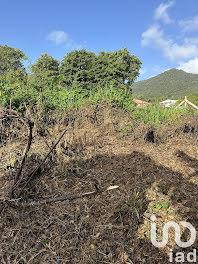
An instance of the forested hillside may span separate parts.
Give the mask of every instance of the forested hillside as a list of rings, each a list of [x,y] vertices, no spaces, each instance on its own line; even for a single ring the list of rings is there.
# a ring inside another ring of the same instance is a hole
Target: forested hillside
[[[149,79],[137,82],[132,85],[133,91],[135,93],[139,95],[143,95],[143,96],[148,98],[157,97],[161,97],[174,98],[178,99],[184,97],[185,93],[187,95],[198,92],[198,74],[193,74],[185,72],[181,70],[173,69],[166,71],[163,73]]]

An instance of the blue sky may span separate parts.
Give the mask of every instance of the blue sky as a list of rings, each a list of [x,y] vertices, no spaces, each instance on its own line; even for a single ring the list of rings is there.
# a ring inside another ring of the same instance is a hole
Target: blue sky
[[[46,52],[57,59],[61,60],[65,54],[72,50],[84,48],[97,53],[102,50],[107,51],[113,51],[125,47],[133,54],[139,57],[142,62],[141,74],[139,80],[151,77],[171,68],[177,68],[182,69],[188,72],[198,73],[198,0],[175,0],[171,1],[149,0],[102,0],[98,1],[88,0],[75,0],[71,1],[61,0],[35,0],[33,1],[21,0],[14,1],[8,0],[6,1],[1,1],[0,32],[0,45],[8,45],[23,50],[33,64],[42,53]]]

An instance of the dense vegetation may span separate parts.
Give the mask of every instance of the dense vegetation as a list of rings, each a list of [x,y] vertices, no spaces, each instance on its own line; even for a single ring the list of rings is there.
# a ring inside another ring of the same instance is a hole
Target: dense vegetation
[[[112,52],[106,52],[102,51],[97,55],[92,52],[88,52],[85,50],[73,51],[65,55],[61,63],[46,53],[41,55],[34,65],[30,66],[30,73],[27,73],[22,61],[27,59],[24,53],[20,50],[5,46],[0,46],[0,104],[7,107],[9,106],[15,109],[23,111],[27,105],[36,105],[41,103],[44,109],[64,109],[72,106],[78,106],[88,101],[101,102],[105,100],[115,104],[124,105],[131,96],[131,85],[139,75],[139,70],[142,62],[135,56],[130,54],[126,48]]]
[[[198,74],[194,74],[183,72],[185,71],[175,69],[171,69],[171,70],[166,71],[163,73],[149,79],[137,82],[135,82],[132,86],[134,92],[139,95],[143,95],[143,96],[148,98],[159,97],[179,99],[184,97],[184,95],[188,95],[196,93],[198,93]]]
[[[101,52],[97,55],[91,52],[85,50],[73,51],[65,55],[61,63],[46,53],[42,54],[35,64],[29,66],[29,73],[24,67],[23,62],[28,59],[22,51],[6,46],[0,46],[0,105],[14,109],[23,113],[28,108],[32,109],[44,117],[49,110],[74,110],[83,105],[88,105],[102,103],[110,104],[115,107],[120,107],[130,112],[135,120],[139,120],[145,123],[159,125],[165,121],[172,122],[177,122],[181,117],[193,113],[188,109],[162,109],[157,105],[154,107],[150,106],[143,108],[137,108],[133,102],[134,95],[132,89],[133,88],[137,94],[136,86],[132,84],[138,76],[141,65],[141,61],[135,56],[130,54],[128,50],[124,49],[112,52]],[[172,70],[152,79],[156,80],[164,80],[163,76],[167,76],[167,81],[171,75],[170,80],[174,80],[178,73],[183,75],[182,71]],[[160,95],[166,93],[166,89],[158,81],[158,86],[160,89]],[[198,103],[198,96],[195,94],[189,97],[194,103]],[[161,98],[153,98],[152,102],[158,102]],[[156,95],[153,92],[149,96]],[[179,81],[183,80],[180,77]],[[148,92],[150,91],[148,86]],[[142,91],[140,86],[140,92]]]

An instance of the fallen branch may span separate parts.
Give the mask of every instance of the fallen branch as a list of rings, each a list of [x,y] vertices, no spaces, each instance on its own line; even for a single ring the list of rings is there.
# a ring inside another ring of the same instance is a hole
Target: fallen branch
[[[64,131],[57,141],[51,148],[49,152],[47,154],[34,170],[28,175],[20,178],[21,173],[27,157],[28,152],[30,148],[32,141],[32,133],[34,124],[29,120],[24,118],[17,115],[11,115],[13,116],[6,115],[6,117],[18,118],[22,121],[27,125],[28,123],[29,129],[29,133],[28,142],[24,156],[22,160],[20,168],[16,176],[15,181],[10,193],[9,200],[4,200],[0,205],[0,214],[4,208],[10,206],[20,206],[25,207],[34,206],[38,206],[43,204],[52,203],[68,200],[72,200],[99,194],[104,193],[104,192],[118,188],[120,186],[111,186],[107,188],[98,188],[96,184],[96,190],[94,191],[82,194],[64,195],[39,201],[27,202],[22,202],[20,201],[20,197],[22,193],[25,188],[34,177],[40,168],[44,163],[52,152],[56,147],[63,137],[67,131],[67,129]],[[24,182],[24,183],[21,188],[19,193],[14,198],[14,191],[19,187],[22,182]],[[8,110],[8,112],[14,112],[9,110]],[[15,198],[15,200],[12,199]]]
[[[27,125],[30,121],[29,119],[21,116],[17,113],[17,111],[7,109],[3,108],[0,109],[2,112],[2,116],[0,116],[0,119],[11,118],[16,118],[18,119],[23,123]]]
[[[82,194],[66,195],[59,196],[54,198],[51,198],[39,201],[26,202],[22,202],[19,200],[12,202],[14,201],[4,201],[8,204],[10,204],[10,206],[20,206],[25,207],[38,206],[44,204],[53,203],[62,201],[69,200],[69,201],[77,199],[91,196],[103,193],[107,191],[108,191],[119,188],[119,186],[111,186],[107,188],[103,188],[97,189],[94,191]]]

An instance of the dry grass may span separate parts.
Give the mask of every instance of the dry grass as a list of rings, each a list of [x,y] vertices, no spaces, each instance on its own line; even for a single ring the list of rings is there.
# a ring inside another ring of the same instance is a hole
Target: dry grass
[[[166,221],[173,220],[177,222],[188,220],[198,230],[197,212],[198,182],[198,156],[196,132],[183,133],[182,126],[175,128],[165,128],[154,131],[154,137],[158,138],[154,143],[148,142],[145,136],[153,128],[137,126],[127,115],[110,108],[100,106],[95,109],[81,109],[80,112],[69,118],[69,124],[64,116],[47,125],[47,131],[43,136],[35,132],[32,148],[25,169],[25,173],[39,162],[49,150],[49,148],[57,139],[67,123],[69,128],[68,132],[35,179],[28,187],[23,194],[23,199],[27,201],[36,200],[57,196],[61,194],[75,194],[93,190],[95,182],[103,187],[111,185],[120,185],[119,189],[90,198],[85,198],[71,202],[67,201],[30,208],[9,208],[2,212],[0,224],[0,263],[30,263],[35,264],[42,263],[79,263],[86,264],[91,263],[168,263],[168,248],[178,249],[174,243],[173,232],[168,245],[162,249],[158,249],[152,246],[149,237],[150,223],[149,218],[153,214],[159,217],[157,223],[160,228]],[[21,160],[26,137],[23,131],[24,138],[15,138],[11,136],[4,147],[0,151],[1,198],[5,196],[9,189],[10,184],[17,169],[17,161],[11,166],[12,160]],[[184,232],[183,237],[189,235]],[[197,247],[197,242],[193,247]]]

